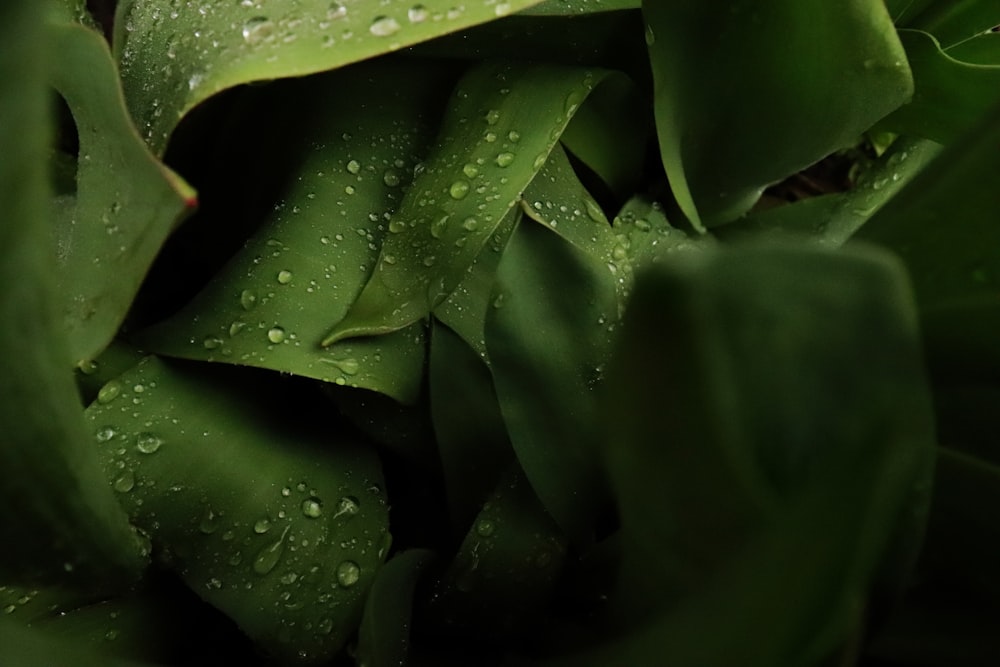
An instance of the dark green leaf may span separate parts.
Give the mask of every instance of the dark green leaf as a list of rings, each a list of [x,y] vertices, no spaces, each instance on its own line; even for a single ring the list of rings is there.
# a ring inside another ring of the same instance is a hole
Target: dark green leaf
[[[662,159],[681,210],[697,228],[734,219],[751,208],[765,187],[852,143],[877,120],[907,101],[914,88],[905,55],[882,0],[847,0],[833,4],[824,0],[783,0],[764,4],[738,3],[715,4],[689,0],[666,2],[647,0],[643,5],[655,85],[655,110]]]
[[[919,13],[911,11],[906,19],[904,27],[932,33],[945,49],[981,34],[1000,24],[1000,6],[993,0],[922,0],[919,4]]]
[[[256,387],[240,377],[216,377],[171,366],[151,356],[116,380],[122,390],[113,399],[90,406],[85,414],[104,463],[105,476],[136,525],[149,533],[164,565],[177,572],[199,596],[231,617],[250,637],[287,662],[320,663],[339,651],[358,626],[366,592],[388,549],[387,512],[378,460],[370,449],[342,434],[331,436],[330,423],[300,397],[288,396],[280,386]]]
[[[49,55],[43,21],[46,9],[44,3],[4,3],[0,8],[0,139],[0,255],[0,347],[5,355],[0,375],[0,423],[5,431],[0,445],[0,470],[4,471],[0,492],[0,579],[6,582],[37,580],[91,587],[129,585],[145,565],[138,543],[112,493],[103,486],[97,459],[88,446],[71,372],[69,348],[58,314],[55,261],[47,218],[46,145],[50,132],[45,79]]]
[[[639,8],[641,4],[641,0],[546,0],[529,9],[523,10],[518,13],[523,16],[579,15],[580,14]]]
[[[355,303],[323,341],[324,346],[348,338],[393,332],[421,320],[452,293],[535,174],[543,167],[564,128],[587,95],[606,73],[558,66],[487,62],[472,69],[459,83],[449,107],[437,145],[392,220],[375,271]]]

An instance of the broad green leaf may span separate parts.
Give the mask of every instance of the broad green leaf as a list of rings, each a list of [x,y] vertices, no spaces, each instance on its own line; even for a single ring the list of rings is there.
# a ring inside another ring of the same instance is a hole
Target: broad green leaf
[[[151,263],[174,226],[197,203],[194,191],[175,174],[152,156],[133,126],[124,103],[115,65],[104,37],[80,23],[52,24],[49,31],[58,56],[50,75],[51,82],[72,109],[80,140],[75,197],[59,202],[56,235],[59,262],[58,281],[63,298],[63,316],[74,363],[92,359],[110,342],[123,319]]]
[[[600,383],[613,329],[618,322],[619,306],[615,279],[605,262],[583,252],[547,227],[523,222],[515,232],[499,265],[496,298],[486,323],[486,342],[501,410],[518,460],[536,493],[563,530],[579,544],[592,541],[594,527],[610,505],[599,455],[601,413],[593,389]]]
[[[468,344],[445,326],[436,322],[432,325],[428,375],[431,411],[452,524],[461,534],[465,533],[496,483],[513,458],[513,454],[489,370],[483,361]]]
[[[912,101],[902,106],[879,125],[894,131],[928,138],[941,143],[949,143],[968,130],[986,112],[1000,100],[1000,65],[991,66],[962,63],[943,51],[933,36],[923,32],[903,30],[899,34],[906,51],[915,82],[915,91]]]
[[[219,91],[249,82],[310,74],[333,69],[492,20],[537,4],[538,0],[493,0],[464,4],[444,0],[363,2],[356,0],[271,0],[265,4],[250,2],[204,3],[191,0],[122,0],[116,15],[115,53],[118,58],[129,107],[154,151],[162,152],[176,123],[193,107]]]
[[[614,218],[612,227],[618,242],[618,246],[624,250],[633,271],[639,271],[650,265],[666,260],[675,253],[712,247],[715,238],[708,235],[698,236],[693,238],[683,231],[671,226],[659,203],[642,196],[635,196],[626,203]]]
[[[278,386],[249,383],[246,370],[219,377],[149,357],[117,380],[126,389],[113,400],[88,407],[86,417],[104,464],[105,476],[134,523],[150,535],[163,565],[179,574],[194,592],[233,619],[246,633],[269,652],[288,662],[320,663],[338,652],[357,627],[368,588],[388,549],[387,510],[378,460],[369,448],[332,428],[312,404]]]
[[[417,63],[381,61],[334,73],[255,89],[242,103],[246,119],[233,134],[237,141],[264,126],[281,133],[280,158],[265,154],[258,166],[263,174],[273,159],[293,170],[273,211],[243,248],[181,312],[139,337],[145,349],[162,354],[262,367],[380,392],[404,402],[414,401],[419,393],[425,352],[423,331],[419,325],[389,336],[349,341],[324,348],[319,345],[331,320],[343,318],[372,271],[392,213],[404,202],[412,174],[431,138],[428,126],[438,111],[442,76]],[[204,224],[227,224],[224,218]]]
[[[931,33],[944,48],[948,48],[981,34],[1000,24],[1000,5],[993,0],[932,0],[928,2],[921,2],[924,6],[919,13],[910,13],[903,27]]]
[[[323,346],[351,337],[376,335],[395,331],[421,320],[452,293],[530,181],[542,167],[573,114],[605,73],[559,66],[487,62],[474,67],[458,84],[448,108],[439,139],[423,169],[390,221],[377,266],[358,299],[324,339]]]
[[[924,316],[933,308],[946,307],[949,303],[978,298],[995,299],[1000,272],[1000,227],[996,223],[996,213],[1000,208],[1000,190],[982,184],[1000,182],[1000,160],[996,147],[1000,139],[1000,107],[994,107],[983,120],[945,150],[904,189],[868,221],[854,237],[885,246],[897,252],[906,265]]]
[[[646,101],[636,85],[626,77],[614,77],[598,88],[576,114],[562,136],[562,142],[567,150],[596,173],[616,196],[624,199],[635,192],[641,179],[648,142],[652,135],[653,125]]]
[[[942,146],[929,140],[901,137],[895,141],[870,170],[866,171],[851,190],[841,193],[823,195],[753,213],[730,224],[712,230],[722,239],[728,241],[770,234],[788,233],[805,235],[826,244],[838,246],[844,243],[921,172],[940,152]]]
[[[416,549],[399,553],[387,562],[376,577],[366,602],[355,653],[358,663],[373,667],[396,667],[407,664],[414,593],[418,581],[433,559],[433,551]]]
[[[98,399],[109,400],[121,387],[111,382],[118,376],[138,363],[146,354],[120,341],[113,341],[97,359],[85,363],[78,366],[76,372],[77,386],[80,392],[84,405]]]
[[[531,8],[518,12],[522,16],[531,16],[572,15],[630,9],[638,9],[641,5],[641,0],[546,0]]]
[[[625,302],[632,285],[632,268],[625,249],[618,241],[604,212],[576,176],[562,146],[556,146],[545,165],[524,191],[522,206],[527,216],[547,226],[577,249],[605,266],[611,276],[621,304]]]
[[[947,54],[954,59],[964,63],[980,65],[1000,66],[1000,33],[991,31],[947,49]]]
[[[647,0],[643,5],[655,87],[654,105],[662,160],[680,208],[696,228],[733,220],[750,209],[765,187],[850,144],[873,123],[908,100],[914,89],[904,52],[882,0],[847,0],[833,4],[824,0],[784,0],[763,4],[737,2],[707,3],[690,0],[671,2]]]
[[[422,615],[431,633],[443,638],[480,642],[512,642],[517,635],[534,632],[543,620],[567,552],[567,540],[542,506],[518,467],[514,466],[505,471],[491,496],[487,499],[450,565],[435,584]]]
[[[4,618],[0,618],[0,663],[28,667],[47,665],[74,665],[74,667],[145,667],[141,664],[112,658],[106,655],[89,650],[85,650],[71,641],[62,641],[46,632],[21,626]]]
[[[114,496],[102,485],[99,465],[87,442],[69,362],[69,345],[58,313],[59,303],[51,231],[47,223],[46,146],[50,133],[46,76],[53,43],[44,23],[46,3],[6,3],[0,8],[0,139],[0,322],[0,346],[5,351],[0,377],[0,423],[5,431],[0,446],[0,545],[0,582],[11,583],[38,580],[92,588],[129,585],[144,566],[139,544]]]
[[[829,548],[866,551],[865,572],[871,573],[883,558],[893,567],[879,584],[892,587],[908,570],[922,534],[932,458],[933,422],[912,306],[903,271],[889,255],[870,248],[834,251],[800,244],[750,246],[683,255],[651,272],[637,286],[609,375],[606,403],[597,410],[604,416],[606,451],[618,500],[625,552],[620,575],[619,610],[629,618],[648,616],[690,600],[699,609],[698,595],[722,572],[735,567],[743,578],[753,572],[738,553],[758,539],[762,549],[789,549],[780,567],[798,562],[799,526],[815,511],[815,529]],[[880,508],[875,532],[844,539],[877,500]],[[838,486],[853,469],[859,478],[843,489],[845,506],[860,505],[829,523],[823,518],[840,511]],[[809,549],[819,568],[835,567],[837,562]],[[807,497],[818,503],[799,517],[796,506]],[[766,598],[754,602],[749,594],[737,604],[766,604]],[[805,576],[811,566],[805,561],[795,576]],[[868,588],[868,575],[850,586]],[[760,622],[784,628],[779,618]],[[807,602],[822,605],[835,600],[821,598]],[[677,646],[691,648],[696,637]],[[739,587],[757,585],[740,579]],[[679,657],[673,664],[693,664]],[[892,535],[891,553],[884,541]],[[772,664],[763,659],[745,664]]]

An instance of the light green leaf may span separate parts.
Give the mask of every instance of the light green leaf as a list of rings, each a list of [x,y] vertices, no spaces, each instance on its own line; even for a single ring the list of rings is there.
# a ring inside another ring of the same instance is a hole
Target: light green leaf
[[[349,341],[324,348],[319,345],[330,321],[344,317],[373,268],[392,213],[404,202],[415,166],[425,152],[438,108],[443,76],[417,63],[379,61],[329,74],[255,89],[243,100],[244,119],[231,134],[235,143],[265,127],[281,133],[276,154],[242,153],[265,174],[268,163],[288,164],[292,173],[281,190],[282,197],[246,245],[181,312],[138,337],[146,350],[182,357],[262,367],[380,392],[404,402],[413,402],[419,394],[425,351],[421,325],[388,336]],[[224,217],[204,224],[227,225]],[[350,106],[340,103],[346,94],[353,98]],[[372,78],[384,85],[371,86]]]
[[[103,486],[98,461],[88,445],[69,362],[69,347],[58,312],[57,272],[52,245],[52,231],[47,222],[47,144],[50,134],[46,78],[52,44],[44,23],[47,5],[33,2],[0,4],[0,158],[0,305],[0,346],[4,351],[0,380],[0,423],[5,431],[0,444],[0,545],[0,580],[4,583],[43,581],[89,588],[128,586],[146,565],[138,543],[112,493]],[[6,639],[0,645],[9,651]]]
[[[266,5],[252,2],[202,3],[185,0],[167,4],[163,0],[122,0],[116,13],[115,53],[119,60],[128,105],[153,150],[162,153],[176,124],[191,109],[215,93],[243,83],[309,74],[334,69],[492,20],[537,4],[538,0],[493,0],[464,4],[443,0],[366,2],[355,0],[271,0]]]
[[[382,334],[401,329],[422,319],[452,293],[535,174],[541,169],[573,114],[605,73],[558,66],[489,62],[476,66],[459,82],[449,106],[439,140],[410,191],[392,218],[374,273],[347,314],[322,341],[325,346],[347,338]]]
[[[379,462],[370,448],[337,431],[315,406],[273,384],[255,384],[246,370],[216,376],[177,366],[149,357],[117,380],[123,390],[111,400],[92,404],[85,415],[103,461],[105,476],[134,523],[150,535],[163,565],[178,573],[195,593],[224,612],[269,652],[291,663],[321,663],[337,653],[357,628],[367,591],[388,549],[388,515]]]
[[[824,0],[784,0],[762,4],[731,2],[721,5],[690,0],[671,2],[648,0],[643,5],[655,87],[655,111],[662,160],[680,208],[696,228],[733,220],[751,208],[765,187],[852,143],[873,123],[908,100],[914,89],[904,52],[882,0],[847,0],[833,4]],[[815,118],[829,120],[817,125]]]
[[[605,262],[579,250],[549,228],[525,222],[518,227],[501,260],[498,272],[497,296],[486,323],[486,342],[501,410],[518,460],[536,493],[563,530],[579,544],[588,543],[609,502],[599,455],[599,424],[601,417],[593,391],[601,379],[613,329],[618,322],[619,304],[615,278]]]
[[[951,142],[967,130],[1000,99],[1000,66],[976,65],[959,62],[943,50],[931,34],[903,29],[899,34],[907,53],[915,83],[915,92],[911,102],[902,106],[879,125],[896,132],[911,134],[943,143]]]
[[[90,361],[112,340],[158,251],[173,228],[197,203],[194,191],[175,174],[151,155],[136,131],[125,108],[115,65],[103,36],[79,23],[51,24],[50,37],[58,55],[50,74],[50,81],[72,109],[80,140],[75,196],[57,203],[58,284],[63,297],[63,316],[74,363]]]

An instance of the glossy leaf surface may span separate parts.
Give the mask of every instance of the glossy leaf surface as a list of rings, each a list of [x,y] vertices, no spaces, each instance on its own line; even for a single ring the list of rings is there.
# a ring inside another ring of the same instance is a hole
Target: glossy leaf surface
[[[150,535],[162,564],[180,575],[196,594],[231,617],[242,629],[269,652],[288,662],[313,663],[324,661],[339,651],[358,625],[367,590],[388,549],[387,514],[379,463],[370,449],[346,435],[330,436],[325,422],[273,386],[263,391],[245,379],[200,373],[150,357],[116,380],[119,392],[87,408],[86,419],[103,462],[105,476],[134,523]]]
[[[129,107],[149,144],[158,152],[162,152],[175,125],[193,107],[219,91],[249,82],[297,76],[331,70],[494,19],[536,4],[539,0],[492,0],[463,4],[442,0],[371,2],[316,0],[272,0],[267,3],[242,2],[202,3],[191,0],[126,0],[119,4],[116,17],[115,53],[118,58]]]
[[[851,0],[833,4],[820,0],[785,0],[764,5],[744,2],[708,3],[694,1],[664,2],[649,0],[643,6],[655,86],[655,109],[661,156],[674,194],[685,215],[696,227],[733,220],[751,207],[765,187],[851,143],[873,123],[908,100],[914,89],[904,52],[882,0]],[[820,128],[813,120],[819,116],[831,120]]]

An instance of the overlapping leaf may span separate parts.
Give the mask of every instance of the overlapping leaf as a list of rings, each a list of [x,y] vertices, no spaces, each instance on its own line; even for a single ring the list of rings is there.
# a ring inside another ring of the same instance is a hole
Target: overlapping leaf
[[[162,152],[174,127],[183,115],[213,94],[243,83],[309,74],[330,70],[498,18],[535,4],[540,0],[489,0],[465,4],[442,0],[388,0],[376,3],[354,0],[281,0],[208,3],[191,0],[127,0],[120,3],[116,15],[115,53],[119,60],[128,104],[147,140],[156,152]]]
[[[448,108],[439,139],[424,168],[390,222],[375,271],[349,312],[322,341],[325,346],[347,338],[381,334],[401,329],[425,317],[452,293],[533,177],[542,167],[565,127],[592,88],[607,73],[567,67],[488,62],[473,68],[459,83]]]
[[[46,7],[40,3],[17,3],[0,5],[0,119],[0,257],[0,346],[5,351],[0,377],[0,419],[5,433],[0,441],[0,541],[4,546],[0,560],[0,578],[5,583],[38,580],[92,587],[128,585],[145,565],[139,544],[112,494],[102,483],[97,460],[87,444],[79,403],[73,385],[68,344],[58,313],[59,305],[50,227],[47,223],[46,146],[50,131],[47,109],[46,64],[49,60],[44,22]]]
[[[900,25],[904,27],[931,33],[943,47],[947,49],[986,31],[1000,24],[1000,7],[992,0],[965,0],[958,2],[947,0],[920,0],[911,4]]]
[[[388,514],[378,460],[369,448],[343,435],[331,437],[329,425],[308,402],[284,398],[279,387],[256,388],[244,379],[213,376],[172,366],[151,356],[115,381],[117,389],[87,408],[86,418],[103,461],[106,479],[135,524],[150,534],[163,565],[177,572],[194,592],[232,618],[252,638],[284,661],[307,663],[324,662],[341,649],[359,622],[366,592],[388,550]]]
[[[57,200],[58,285],[63,299],[63,315],[73,362],[89,362],[110,342],[126,314],[150,265],[166,238],[178,222],[196,203],[194,191],[169,169],[151,155],[132,124],[125,107],[114,63],[104,37],[80,23],[53,23],[49,30],[57,56],[49,78],[68,104],[76,121],[80,146],[77,168],[75,196]]]
[[[833,4],[820,0],[785,0],[764,5],[746,2],[706,3],[693,0],[666,2],[648,0],[643,6],[655,86],[655,110],[661,155],[675,196],[683,212],[696,227],[733,220],[750,209],[766,186],[853,142],[876,121],[908,100],[914,89],[906,57],[882,0],[850,0]]]
[[[378,265],[376,261],[385,232],[392,229],[390,218],[405,198],[414,169],[426,149],[444,75],[415,65],[381,62],[295,82],[284,82],[257,90],[244,101],[248,116],[233,132],[234,141],[245,142],[245,132],[260,132],[260,126],[295,130],[278,143],[282,161],[298,173],[286,183],[281,200],[247,244],[179,314],[140,337],[147,349],[165,354],[268,368],[384,393],[404,402],[414,401],[419,392],[424,355],[423,331],[418,327],[375,339],[353,340],[323,348],[318,346],[330,322],[344,317],[371,272],[387,261],[384,251]],[[260,168],[276,157],[268,152],[258,158],[249,150],[248,160],[260,159]],[[381,83],[371,87],[372,77]]]

